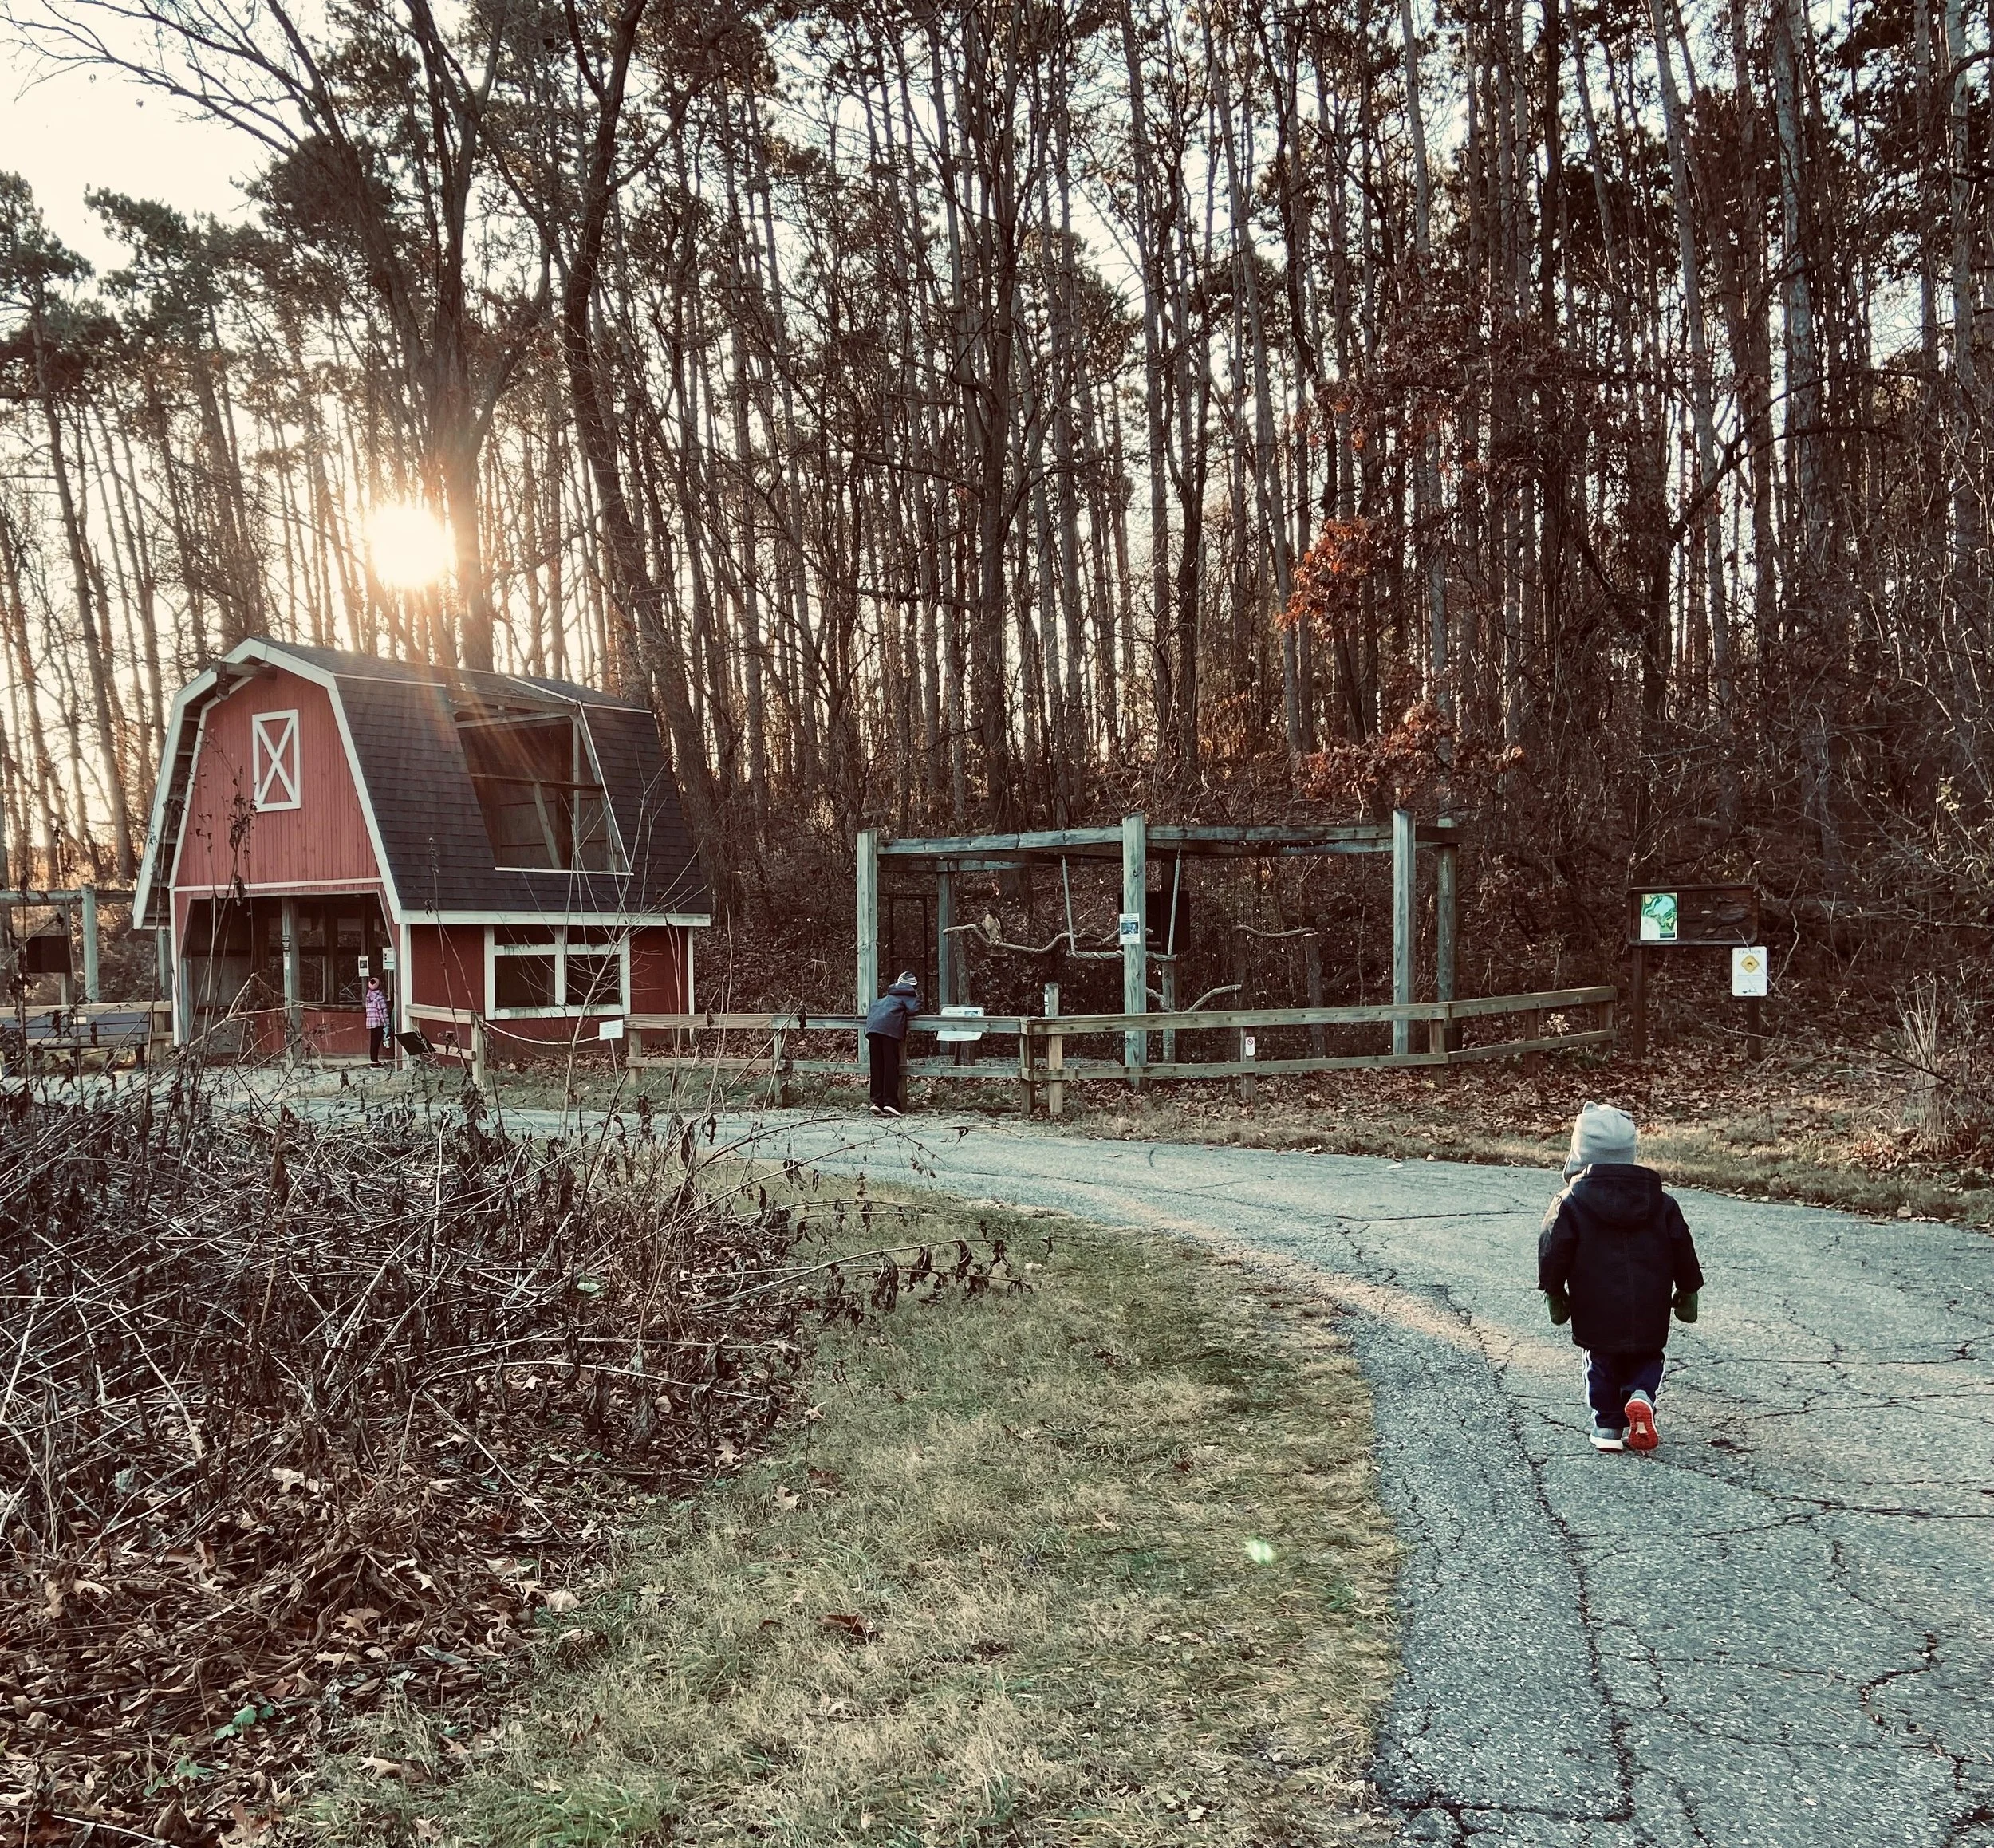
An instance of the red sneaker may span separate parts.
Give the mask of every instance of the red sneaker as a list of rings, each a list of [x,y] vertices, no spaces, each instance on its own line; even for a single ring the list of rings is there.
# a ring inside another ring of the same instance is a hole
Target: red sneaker
[[[1645,1397],[1637,1394],[1626,1402],[1624,1410],[1627,1428],[1626,1442],[1629,1448],[1641,1452],[1651,1452],[1657,1447],[1659,1440],[1653,1405]]]

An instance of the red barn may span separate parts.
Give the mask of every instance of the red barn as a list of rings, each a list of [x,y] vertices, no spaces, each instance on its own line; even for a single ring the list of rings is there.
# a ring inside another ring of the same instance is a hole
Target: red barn
[[[181,691],[173,707],[133,908],[137,927],[170,932],[176,1039],[233,1013],[250,1020],[250,1050],[282,1050],[288,1011],[305,1042],[325,1053],[365,1052],[365,972],[384,973],[399,1027],[439,1030],[433,1011],[480,1015],[508,1034],[554,1042],[597,1036],[599,1019],[693,1007],[693,932],[711,923],[711,899],[652,715],[643,707],[568,682],[408,664],[254,637]]]

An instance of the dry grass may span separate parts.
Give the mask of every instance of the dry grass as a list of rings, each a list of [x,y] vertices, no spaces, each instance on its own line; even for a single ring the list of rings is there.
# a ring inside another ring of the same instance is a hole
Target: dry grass
[[[1034,1265],[1029,1292],[901,1309],[873,1328],[827,1338],[805,1413],[766,1457],[743,1464],[692,1502],[660,1507],[617,1582],[562,1621],[530,1712],[469,1744],[408,1735],[372,1744],[400,1767],[373,1786],[357,1775],[321,1805],[321,1838],[512,1846],[697,1841],[818,1844],[1317,1844],[1377,1838],[1359,1780],[1391,1670],[1391,1546],[1374,1495],[1366,1395],[1324,1311],[1196,1251],[1047,1220],[987,1216],[988,1233]],[[463,1774],[432,1788],[418,1781],[455,1763]]]

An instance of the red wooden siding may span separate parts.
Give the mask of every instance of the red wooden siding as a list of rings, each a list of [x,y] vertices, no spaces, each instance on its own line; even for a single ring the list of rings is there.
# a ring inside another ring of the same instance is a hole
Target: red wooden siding
[[[630,985],[631,1012],[636,1014],[666,1014],[687,1011],[687,963],[690,932],[678,926],[637,929],[632,932],[630,950]]]
[[[174,883],[179,888],[227,889],[238,870],[247,887],[324,891],[380,889],[380,873],[330,696],[319,685],[288,672],[267,668],[207,711],[189,790],[185,828]],[[254,806],[252,719],[254,715],[297,711],[300,807],[257,811]],[[249,827],[238,850],[231,850],[230,833],[238,814],[246,814]]]
[[[410,929],[412,965],[408,998],[412,1005],[449,1007],[464,1012],[485,1012],[485,932],[482,926],[413,926]]]

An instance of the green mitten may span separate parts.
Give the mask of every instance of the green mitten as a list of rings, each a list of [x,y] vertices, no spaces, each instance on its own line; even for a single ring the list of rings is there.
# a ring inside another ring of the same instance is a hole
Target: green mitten
[[[1570,1307],[1568,1294],[1562,1290],[1548,1290],[1544,1292],[1551,1321],[1555,1326],[1563,1326],[1570,1320]]]
[[[1678,1320],[1685,1324],[1693,1324],[1697,1321],[1699,1312],[1699,1291],[1679,1290],[1675,1295],[1674,1312]]]

